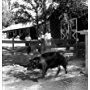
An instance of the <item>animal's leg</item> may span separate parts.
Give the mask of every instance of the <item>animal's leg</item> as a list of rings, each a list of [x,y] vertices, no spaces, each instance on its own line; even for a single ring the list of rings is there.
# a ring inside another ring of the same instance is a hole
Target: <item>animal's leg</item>
[[[67,73],[67,69],[66,65],[63,66],[65,70],[66,75]]]
[[[47,64],[45,60],[46,59],[42,59],[40,63],[41,63],[42,67],[42,77],[44,78],[47,71]]]
[[[60,66],[58,66],[58,69],[56,74],[55,77],[59,74],[60,70]]]
[[[44,78],[46,74],[47,70],[47,68],[45,67],[43,67],[42,72],[42,77]]]

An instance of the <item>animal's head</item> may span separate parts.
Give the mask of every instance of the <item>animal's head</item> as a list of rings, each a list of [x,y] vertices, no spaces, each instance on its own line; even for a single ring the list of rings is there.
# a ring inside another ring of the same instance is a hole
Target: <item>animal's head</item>
[[[29,61],[29,64],[27,70],[32,70],[36,69],[39,63],[40,59],[39,57],[36,57],[32,59]]]

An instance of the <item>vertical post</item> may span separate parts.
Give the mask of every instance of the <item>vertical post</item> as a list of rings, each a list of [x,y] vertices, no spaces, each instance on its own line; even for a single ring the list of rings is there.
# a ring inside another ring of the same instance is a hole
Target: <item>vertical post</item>
[[[14,51],[14,36],[12,39],[12,48]]]
[[[85,58],[86,68],[85,66],[86,70],[87,71],[85,71],[87,75],[88,73],[88,33],[86,31],[85,38]]]
[[[14,50],[14,30],[13,32],[12,43],[12,50]],[[14,55],[14,52],[13,53]]]
[[[76,45],[78,40],[77,28],[77,17],[76,19]]]
[[[70,24],[68,21],[67,25],[68,23],[68,31],[67,29],[68,33],[67,35],[68,39],[69,41],[70,39],[70,33],[71,35],[70,30],[69,24]],[[67,32],[66,31],[66,33],[67,33]]]

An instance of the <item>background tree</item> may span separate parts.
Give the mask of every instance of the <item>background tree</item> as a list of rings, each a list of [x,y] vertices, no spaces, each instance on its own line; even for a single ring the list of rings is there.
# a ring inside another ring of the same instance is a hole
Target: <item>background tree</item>
[[[13,18],[13,14],[10,9],[10,0],[2,0],[2,27],[4,28],[12,24],[13,23],[12,18]]]
[[[88,9],[87,5],[84,5],[86,4],[81,1],[83,0],[53,0],[53,3],[56,3],[58,4],[58,6],[53,8],[53,4],[52,3],[52,7],[51,5],[52,9],[51,12],[52,10],[50,17],[50,26],[53,39],[54,38],[60,38],[60,26],[61,28],[60,24],[61,25],[60,23],[62,22],[63,19],[64,23],[68,23],[69,21],[69,19],[75,18],[79,18],[84,15],[88,13]]]
[[[15,23],[22,23],[33,22],[33,25],[36,25],[37,32],[38,32],[39,24],[45,21],[42,19],[45,19],[41,17],[42,13],[46,12],[45,11],[45,4],[46,0],[25,0],[22,2],[24,2],[21,6],[18,2],[14,2],[12,6],[12,11],[14,11],[14,16],[13,21],[14,19]]]
[[[69,18],[76,17],[78,17],[82,15],[87,13],[87,5],[86,6],[85,1],[88,1],[86,0],[53,0],[53,2],[55,2],[59,4],[59,7],[56,9],[60,10],[58,11],[62,13],[66,12],[68,14]],[[86,11],[86,12],[84,11],[85,9]],[[74,15],[74,16],[73,17],[73,15]]]

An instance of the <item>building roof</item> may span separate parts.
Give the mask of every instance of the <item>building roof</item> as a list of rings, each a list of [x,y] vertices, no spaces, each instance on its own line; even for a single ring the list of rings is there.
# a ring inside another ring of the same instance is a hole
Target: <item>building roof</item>
[[[26,28],[34,26],[32,22],[30,23],[22,24],[22,23],[11,25],[8,27],[2,30],[3,34],[5,32],[14,30],[19,29]]]
[[[24,23],[15,24],[11,25],[6,28],[5,28],[1,31],[4,33],[10,31],[17,30],[18,29],[19,30],[25,28],[27,28],[35,26],[36,25],[32,22],[30,22],[23,24]],[[41,24],[43,22],[40,21],[37,23]]]

